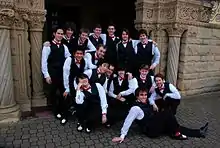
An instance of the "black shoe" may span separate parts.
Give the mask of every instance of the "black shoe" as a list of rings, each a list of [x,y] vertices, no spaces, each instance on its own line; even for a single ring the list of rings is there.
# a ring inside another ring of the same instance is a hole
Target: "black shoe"
[[[83,128],[82,124],[78,123],[77,124],[77,131],[80,132],[84,129]]]
[[[177,136],[173,136],[174,139],[179,140],[187,140],[189,138],[185,135],[181,134]]]
[[[67,123],[67,119],[63,118],[60,122],[61,125],[65,125]]]
[[[208,122],[204,125],[206,126],[201,127],[200,130],[201,137],[205,138],[207,134],[208,126]]]

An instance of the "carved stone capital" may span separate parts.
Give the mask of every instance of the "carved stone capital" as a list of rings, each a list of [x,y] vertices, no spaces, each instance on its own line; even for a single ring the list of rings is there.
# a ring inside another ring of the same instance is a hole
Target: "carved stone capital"
[[[45,13],[43,14],[37,14],[33,15],[35,14],[30,14],[30,19],[29,24],[30,30],[41,31],[43,30],[44,24],[46,20],[45,14],[47,14]]]
[[[181,36],[186,29],[187,31],[187,27],[185,26],[183,26],[175,24],[173,25],[168,28],[166,28],[167,31],[169,36],[172,37],[172,36],[175,37],[173,36],[177,37],[181,37]]]
[[[212,0],[211,3],[212,7],[211,16],[209,22],[212,23],[220,24],[220,1],[218,0]]]
[[[15,15],[15,14],[14,10],[10,9],[1,9],[0,12],[0,25],[3,26],[10,27],[12,24],[14,20],[13,19]]]

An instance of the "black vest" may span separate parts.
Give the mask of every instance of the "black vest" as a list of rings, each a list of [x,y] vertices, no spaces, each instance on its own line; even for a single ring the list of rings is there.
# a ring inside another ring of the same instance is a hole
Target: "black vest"
[[[101,101],[100,100],[98,89],[96,85],[96,83],[92,83],[94,84],[91,84],[91,93],[88,91],[83,91],[84,95],[85,95],[85,99],[89,102],[94,103],[98,103],[99,105]]]
[[[73,86],[74,82],[73,84],[75,77],[76,77],[80,75],[80,74],[84,72],[85,65],[85,61],[83,58],[80,64],[80,68],[76,65],[75,60],[75,58],[74,57],[70,57],[72,58],[70,69],[69,80],[69,84],[70,90],[74,92],[74,84]]]
[[[86,39],[84,43],[81,45],[78,44],[79,38],[73,38],[75,39],[71,40],[70,45],[70,49],[69,50],[72,55],[75,50],[80,48],[81,49],[87,50],[88,48],[87,47],[88,43],[88,39]]]
[[[151,66],[153,57],[152,50],[152,44],[153,44],[152,42],[148,42],[148,44],[146,44],[145,49],[143,46],[141,42],[137,44],[137,57],[139,65],[139,66],[143,64],[148,64],[146,65]]]
[[[159,89],[160,88],[156,88],[155,90],[158,95],[162,97],[165,97],[163,96],[167,93],[173,93],[170,91],[169,84],[171,83],[165,82],[164,85],[164,89],[162,94]]]
[[[106,62],[110,63],[111,64],[116,65],[117,63],[117,59],[116,61],[117,56],[117,52],[116,47],[117,43],[121,40],[117,37],[116,36],[114,42],[113,39],[111,37],[107,36],[106,41],[106,45],[107,49],[105,54],[105,58]]]
[[[89,79],[90,84],[97,83],[101,83],[99,84],[104,85],[104,84],[106,80],[106,78],[105,74],[101,74],[100,78],[98,78],[98,76],[97,69],[92,69],[92,74],[90,80]]]
[[[138,77],[136,78],[138,82],[138,87],[147,88],[149,91],[152,86],[152,80],[150,75],[148,74],[146,78],[145,82],[142,81],[140,77]]]
[[[52,42],[51,41],[51,45],[50,47],[51,51],[48,57],[48,61],[47,59],[48,65],[48,71],[51,77],[62,78],[63,78],[63,67],[65,60],[65,51],[64,46],[63,44],[59,45],[59,49],[57,45]]]
[[[109,91],[110,86],[113,80],[113,75],[111,76],[110,77],[107,82],[107,91]]]
[[[90,59],[93,61],[91,61],[93,65],[95,65],[99,66],[100,65],[104,62],[103,59],[99,59],[97,63],[95,63],[95,54],[96,52],[94,50],[93,52],[89,52],[92,58]]]
[[[71,40],[68,40],[65,38],[62,39],[62,43],[66,45],[68,48],[71,55],[72,53],[71,42],[73,42],[72,39],[73,41],[74,37],[73,35],[70,39]]]
[[[121,65],[121,64],[126,66],[128,68],[134,65],[135,65],[136,61],[136,54],[134,49],[132,45],[132,41],[128,42],[125,48],[122,42],[118,44],[118,64]]]
[[[128,84],[129,86],[127,78],[124,80],[123,79],[122,83],[120,87],[118,80],[118,77],[116,77],[114,78],[113,79],[114,90],[113,93],[115,94],[119,94],[119,93],[128,89],[129,89]]]
[[[94,46],[95,47],[96,47],[100,44],[103,44],[103,41],[101,37],[98,38],[98,42],[93,36],[92,34],[91,36],[89,36],[90,41],[91,41]]]

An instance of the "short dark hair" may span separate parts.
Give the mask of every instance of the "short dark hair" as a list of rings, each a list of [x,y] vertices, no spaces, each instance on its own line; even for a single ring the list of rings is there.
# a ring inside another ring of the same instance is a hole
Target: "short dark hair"
[[[87,33],[89,36],[89,29],[85,28],[81,28],[80,30],[80,34],[85,33]]]
[[[108,25],[108,29],[110,25],[111,26],[114,26],[115,29],[115,24],[112,22],[111,21]]]
[[[145,87],[138,87],[135,91],[135,97],[138,97],[141,91],[142,92],[148,92],[147,88]]]
[[[60,26],[56,26],[52,28],[52,33],[56,33],[57,31],[57,30],[61,29],[62,30],[64,29]]]
[[[76,78],[76,83],[78,84],[79,83],[79,79],[89,79],[87,75],[83,73],[79,74]]]
[[[64,28],[65,32],[68,30],[72,30],[74,33],[76,29],[76,25],[73,23],[69,24],[71,23],[67,23],[67,25],[66,23]]]
[[[147,31],[143,29],[140,29],[138,33],[140,37],[141,34],[144,34],[148,37]]]
[[[142,64],[139,69],[139,70],[144,69],[149,70],[149,66],[146,64]]]
[[[100,28],[102,28],[100,24],[96,24],[93,29]]]
[[[122,30],[122,34],[123,32],[127,32],[126,33],[129,37],[130,34],[128,29],[124,28]]]
[[[96,48],[98,50],[100,47],[104,47],[102,48],[106,49],[106,46],[102,44],[98,44]]]
[[[78,48],[74,49],[73,50],[74,55],[76,53],[74,52],[80,51],[84,52],[82,53],[85,54],[85,49],[83,47],[79,46]]]
[[[160,79],[164,80],[164,75],[163,75],[160,73],[159,73],[154,76],[154,80],[156,80],[157,77],[162,78]]]

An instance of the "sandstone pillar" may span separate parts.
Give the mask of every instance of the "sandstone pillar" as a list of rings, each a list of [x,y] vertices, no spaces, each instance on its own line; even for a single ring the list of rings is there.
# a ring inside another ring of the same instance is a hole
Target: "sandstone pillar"
[[[19,107],[16,102],[14,98],[13,80],[12,71],[11,53],[10,44],[10,26],[12,25],[14,16],[14,10],[10,9],[0,9],[0,48],[0,64],[1,62],[0,71],[0,123],[15,121],[18,121],[20,116],[20,112]],[[13,5],[13,2],[9,3],[8,1],[8,5]]]
[[[174,85],[178,84],[177,83],[177,78],[178,70],[179,60],[180,54],[179,56],[180,50],[180,39],[182,34],[184,30],[184,28],[180,27],[176,27],[178,28],[171,28],[167,29],[169,37],[168,51],[167,62],[167,66],[166,79],[171,83]]]
[[[30,33],[31,51],[31,58],[32,76],[33,91],[32,102],[32,107],[42,106],[46,106],[47,105],[47,101],[44,95],[43,88],[43,80],[41,70],[41,60],[42,42],[42,35],[44,23],[45,14],[44,13],[42,14],[33,14],[29,17],[31,21],[29,25],[30,29]]]

